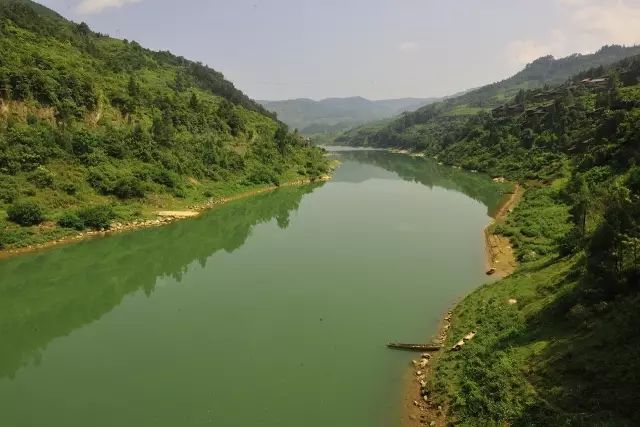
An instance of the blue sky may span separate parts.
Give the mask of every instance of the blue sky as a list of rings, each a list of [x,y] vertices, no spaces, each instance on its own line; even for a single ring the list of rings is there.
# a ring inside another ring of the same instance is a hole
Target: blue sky
[[[201,61],[222,72],[241,89],[255,99],[321,98],[335,96],[364,96],[372,99],[441,96],[503,79],[537,57],[548,54],[559,57],[576,52],[592,52],[604,44],[640,44],[640,0],[481,0],[182,0],[40,0],[44,4],[76,22],[85,21],[95,30],[117,37],[137,41],[144,46],[157,50],[169,50],[190,59]]]

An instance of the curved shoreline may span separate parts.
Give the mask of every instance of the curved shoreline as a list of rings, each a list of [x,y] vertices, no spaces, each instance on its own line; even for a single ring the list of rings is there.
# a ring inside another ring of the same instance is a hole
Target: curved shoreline
[[[444,350],[432,353],[426,366],[419,368],[421,375],[417,374],[415,363],[409,366],[404,375],[404,395],[402,399],[401,427],[447,426],[447,408],[439,406],[435,407],[431,405],[423,399],[420,393],[421,389],[420,380],[427,381],[432,373],[433,367]],[[493,275],[501,279],[506,277],[513,273],[517,266],[516,260],[509,239],[504,236],[493,234],[491,228],[497,222],[504,219],[521,199],[524,193],[523,187],[516,183],[511,195],[503,201],[496,211],[491,221],[483,230],[485,245],[486,266],[487,270],[494,269]],[[461,298],[459,298],[441,319],[436,333],[431,339],[445,343],[452,318],[452,311]]]
[[[254,189],[218,199],[211,199],[198,205],[192,206],[187,210],[179,211],[158,211],[156,219],[139,220],[123,223],[115,222],[109,230],[101,231],[85,231],[40,244],[4,250],[0,250],[0,260],[29,253],[37,252],[90,239],[107,237],[124,232],[162,226],[180,220],[192,218],[199,216],[206,211],[229,202],[277,190],[278,188],[312,184],[316,182],[325,182],[331,179],[331,175],[325,175],[316,180],[304,179],[289,181],[277,186],[273,185]]]

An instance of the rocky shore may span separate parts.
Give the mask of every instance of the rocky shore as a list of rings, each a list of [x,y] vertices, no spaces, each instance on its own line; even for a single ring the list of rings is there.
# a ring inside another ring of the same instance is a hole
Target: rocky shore
[[[439,352],[427,352],[421,354],[419,358],[415,358],[411,362],[406,388],[402,425],[406,427],[423,426],[445,426],[446,409],[433,402],[431,391],[429,390],[427,380],[430,376],[435,362],[438,358]],[[452,313],[448,311],[443,318],[439,326],[438,331],[432,341],[435,344],[443,345],[446,340],[450,326],[452,317]],[[444,347],[439,351],[446,351]]]
[[[405,390],[403,413],[401,423],[403,427],[411,427],[430,426],[443,427],[447,425],[447,408],[433,402],[431,392],[427,387],[428,381],[442,351],[455,351],[455,345],[453,349],[442,348],[438,353],[423,353],[420,358],[412,360],[411,368],[408,372],[407,383]],[[516,260],[508,238],[494,234],[490,231],[495,223],[504,219],[513,209],[523,196],[525,190],[517,183],[512,193],[501,205],[493,216],[492,222],[484,229],[487,264],[487,271],[502,279],[512,273],[517,266]],[[452,321],[452,312],[448,311],[443,318],[433,343],[444,344]],[[475,337],[475,332],[471,332],[468,339]],[[467,336],[460,341],[467,342]]]

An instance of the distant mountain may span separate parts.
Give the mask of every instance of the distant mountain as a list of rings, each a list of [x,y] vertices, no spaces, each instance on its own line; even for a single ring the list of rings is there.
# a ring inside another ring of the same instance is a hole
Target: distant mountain
[[[360,97],[350,97],[346,98],[329,98],[318,101],[304,98],[278,101],[257,101],[268,110],[276,113],[278,118],[293,128],[297,128],[303,133],[308,134],[341,131],[363,123],[395,116],[407,111],[411,111],[438,100],[434,98],[410,98],[379,100],[370,100]]]
[[[379,124],[366,124],[350,130],[337,137],[334,141],[342,145],[386,147],[393,147],[411,149],[436,153],[457,138],[456,129],[469,118],[479,113],[486,112],[503,104],[521,91],[528,90],[561,84],[574,75],[590,69],[603,73],[605,67],[625,58],[640,54],[640,46],[627,46],[612,45],[606,46],[591,54],[575,54],[557,59],[549,55],[535,60],[518,73],[504,80],[448,97],[438,102],[433,102],[388,122],[384,127]]]

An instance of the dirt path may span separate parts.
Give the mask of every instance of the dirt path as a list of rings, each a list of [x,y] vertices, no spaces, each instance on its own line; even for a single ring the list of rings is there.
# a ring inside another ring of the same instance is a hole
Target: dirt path
[[[494,275],[501,278],[506,277],[515,271],[517,263],[512,246],[508,238],[504,236],[493,234],[491,231],[492,226],[497,222],[503,220],[521,199],[524,192],[523,188],[518,184],[516,184],[513,192],[507,200],[502,204],[494,215],[493,220],[484,230],[486,246],[486,266],[487,270],[494,270]]]

